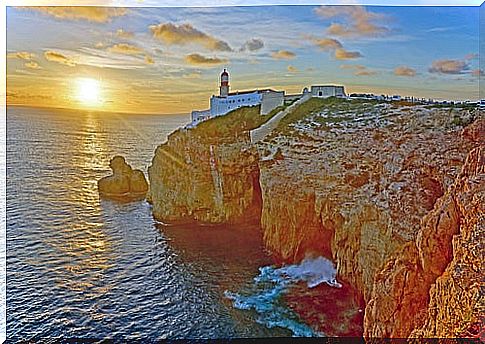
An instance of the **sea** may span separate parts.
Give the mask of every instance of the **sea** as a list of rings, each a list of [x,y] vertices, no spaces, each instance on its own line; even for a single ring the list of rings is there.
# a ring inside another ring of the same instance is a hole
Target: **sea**
[[[333,265],[322,257],[311,258],[300,265],[281,267],[274,266],[254,228],[235,226],[172,225],[157,222],[152,217],[150,205],[144,201],[125,203],[99,199],[96,182],[102,177],[110,174],[109,161],[114,155],[123,155],[132,167],[141,169],[146,173],[157,146],[165,141],[170,133],[189,122],[189,115],[152,115],[8,106],[7,111],[7,329],[7,338],[13,340],[43,340],[51,338],[112,339],[127,340],[132,339],[153,340],[168,339],[258,338],[325,335],[308,324],[285,303],[284,296],[292,285],[303,284],[309,290],[322,283],[329,288],[339,288]]]

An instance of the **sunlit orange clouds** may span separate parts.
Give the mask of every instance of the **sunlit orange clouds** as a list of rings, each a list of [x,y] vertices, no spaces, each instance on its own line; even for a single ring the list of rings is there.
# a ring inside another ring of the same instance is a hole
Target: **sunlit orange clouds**
[[[228,60],[215,57],[206,57],[202,55],[195,53],[186,56],[185,59],[186,62],[192,65],[207,66],[212,66],[224,64],[228,63]]]
[[[356,59],[362,57],[362,55],[360,52],[354,51],[348,51],[342,48],[339,48],[335,50],[335,58],[338,60],[343,60]]]
[[[34,58],[35,56],[35,54],[28,52],[24,51],[21,51],[17,52],[8,53],[6,58],[13,59],[17,59],[30,60]]]
[[[178,45],[197,44],[209,50],[216,51],[233,51],[229,44],[195,28],[190,24],[187,23],[179,25],[171,23],[161,23],[157,25],[151,25],[149,28],[153,35],[153,37],[169,45]]]
[[[396,76],[400,76],[413,77],[417,75],[416,70],[410,67],[404,66],[399,66],[394,69],[394,73]]]
[[[315,13],[325,18],[341,18],[345,20],[347,24],[333,23],[327,28],[327,33],[330,35],[345,37],[343,36],[372,36],[381,35],[389,32],[389,28],[378,24],[386,18],[383,14],[372,12],[361,6],[322,6],[315,9]]]
[[[125,8],[104,7],[84,6],[60,7],[49,6],[49,7],[36,6],[38,7],[18,7],[21,9],[37,11],[54,17],[58,19],[73,20],[85,20],[93,22],[104,23],[109,21],[115,17],[124,16],[129,11]]]
[[[290,51],[286,50],[278,50],[280,51],[275,51],[270,55],[275,59],[286,59],[286,60],[290,59],[294,59],[296,56],[296,54]]]
[[[53,51],[48,51],[44,52],[44,58],[48,61],[59,63],[68,66],[73,67],[77,64],[74,60],[74,59],[59,52]]]

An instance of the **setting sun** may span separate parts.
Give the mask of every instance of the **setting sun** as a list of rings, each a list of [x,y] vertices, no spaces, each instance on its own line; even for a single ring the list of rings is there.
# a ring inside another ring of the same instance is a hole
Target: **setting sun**
[[[77,80],[77,99],[85,105],[90,106],[96,105],[100,103],[100,85],[99,81],[94,79],[88,78],[82,78]]]

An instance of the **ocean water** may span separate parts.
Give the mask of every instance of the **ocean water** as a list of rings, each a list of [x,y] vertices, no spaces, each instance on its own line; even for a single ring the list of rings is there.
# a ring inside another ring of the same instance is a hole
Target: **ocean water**
[[[270,337],[298,335],[305,336],[318,335],[283,303],[281,296],[289,284],[304,280],[314,284],[335,282],[332,268],[322,261],[330,276],[311,275],[309,281],[298,277],[295,268],[283,271],[271,266],[271,260],[265,253],[254,228],[218,226],[173,226],[160,224],[152,219],[150,206],[145,202],[119,203],[99,199],[96,181],[109,173],[108,163],[113,155],[122,154],[133,167],[146,171],[157,145],[164,141],[169,133],[188,122],[188,115],[165,116],[117,114],[20,107],[8,107],[7,116],[7,337],[12,339],[65,338],[111,338],[128,339]],[[261,275],[273,277],[273,281],[258,281]],[[279,285],[261,289],[262,282]],[[274,293],[265,299],[265,293]]]

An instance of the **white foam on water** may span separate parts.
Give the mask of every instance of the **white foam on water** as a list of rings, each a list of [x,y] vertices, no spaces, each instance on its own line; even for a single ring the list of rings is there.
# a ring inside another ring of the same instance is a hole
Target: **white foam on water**
[[[300,282],[306,282],[308,288],[314,288],[322,283],[326,283],[330,286],[340,288],[341,284],[337,282],[336,277],[337,272],[332,262],[325,258],[320,257],[315,258],[307,258],[299,264],[289,265],[278,268],[271,266],[266,266],[259,268],[260,274],[254,278],[254,283],[248,290],[237,293],[226,291],[225,296],[232,300],[235,308],[243,310],[254,310],[257,314],[257,322],[271,328],[276,326],[288,329],[292,332],[294,337],[312,337],[325,335],[312,330],[308,325],[301,322],[296,314],[291,310],[285,306],[280,297],[288,291],[289,287]]]

